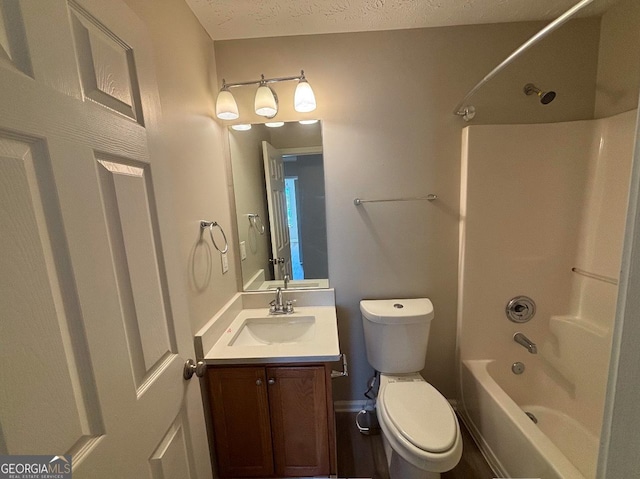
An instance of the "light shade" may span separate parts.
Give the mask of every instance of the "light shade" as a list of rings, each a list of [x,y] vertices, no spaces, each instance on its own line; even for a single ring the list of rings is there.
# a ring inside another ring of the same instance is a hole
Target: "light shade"
[[[228,120],[236,120],[239,116],[237,104],[231,92],[223,88],[219,93],[216,102],[216,115],[219,119]]]
[[[237,131],[246,131],[251,129],[252,128],[251,124],[234,124],[236,125],[232,125],[231,128]]]
[[[294,107],[297,112],[310,112],[316,109],[316,102],[314,94],[312,89],[308,82],[304,78],[300,80],[296,88],[294,96]]]
[[[276,128],[284,126],[284,122],[282,121],[278,121],[280,122],[267,122],[266,121],[265,126],[272,128]]]
[[[259,86],[256,92],[254,104],[256,114],[269,118],[275,116],[278,110],[277,102],[275,94],[265,83]]]

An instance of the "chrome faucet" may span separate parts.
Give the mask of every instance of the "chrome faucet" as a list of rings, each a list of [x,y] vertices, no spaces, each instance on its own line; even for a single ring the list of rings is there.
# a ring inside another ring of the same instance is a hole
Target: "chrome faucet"
[[[287,289],[289,284],[290,278],[289,274],[285,274],[283,280],[284,278],[284,289]]]
[[[522,333],[520,332],[516,332],[513,337],[514,341],[521,345],[527,349],[529,353],[533,354],[537,354],[537,346]]]
[[[284,303],[282,288],[278,287],[276,290],[276,295],[275,299],[270,302],[269,314],[277,315],[282,314],[290,314],[294,312],[293,303],[295,301],[289,300]]]

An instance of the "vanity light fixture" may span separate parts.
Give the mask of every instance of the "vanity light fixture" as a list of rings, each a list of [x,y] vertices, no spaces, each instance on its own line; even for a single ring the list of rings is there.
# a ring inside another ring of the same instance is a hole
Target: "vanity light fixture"
[[[309,125],[317,123],[320,120],[316,119],[311,119],[307,120],[300,120],[299,123],[303,125]]]
[[[282,121],[278,121],[280,122],[267,122],[266,121],[265,126],[272,128],[276,128],[284,126],[284,122]]]
[[[298,112],[309,112],[316,109],[316,100],[312,89],[305,77],[303,69],[300,74],[299,76],[272,78],[266,79],[262,74],[260,80],[232,83],[227,83],[223,78],[223,85],[218,95],[216,102],[216,116],[221,119],[226,120],[233,120],[239,117],[237,105],[229,89],[242,86],[254,85],[258,85],[254,101],[254,109],[256,114],[271,119],[278,113],[278,98],[276,93],[270,88],[269,84],[287,81],[298,81],[294,95],[294,109]]]
[[[255,113],[266,118],[274,118],[278,111],[278,101],[277,96],[273,90],[268,86],[264,80],[264,75],[262,75],[263,80],[261,82],[259,87],[256,92],[254,104]]]
[[[246,131],[251,129],[252,128],[251,124],[234,124],[236,125],[232,125],[231,128],[237,131]]]
[[[301,78],[296,88],[294,95],[294,107],[297,112],[310,112],[316,110],[316,100],[312,89],[304,76],[303,70],[301,73]]]
[[[236,120],[239,116],[237,104],[231,92],[226,88],[228,87],[224,86],[219,93],[216,102],[216,116],[221,119],[226,120]]]

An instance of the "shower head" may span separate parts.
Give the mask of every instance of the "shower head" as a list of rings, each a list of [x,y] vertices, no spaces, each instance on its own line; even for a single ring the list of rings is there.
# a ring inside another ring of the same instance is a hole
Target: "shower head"
[[[535,94],[540,98],[540,102],[544,105],[551,103],[555,98],[557,94],[553,91],[543,91],[535,86],[533,83],[529,83],[525,85],[523,90],[526,95],[530,95]]]

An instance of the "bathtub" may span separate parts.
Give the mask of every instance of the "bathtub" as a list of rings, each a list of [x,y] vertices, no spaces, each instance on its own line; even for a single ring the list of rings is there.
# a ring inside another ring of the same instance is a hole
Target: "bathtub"
[[[462,360],[461,370],[462,416],[496,473],[502,477],[553,479],[590,479],[595,477],[598,449],[598,438],[595,433],[599,423],[597,419],[591,424],[583,424],[590,411],[582,411],[575,407],[576,390],[560,376],[554,377],[545,371],[538,358],[532,357],[528,362],[522,375],[513,375],[510,362],[494,360]],[[537,425],[524,411],[531,413],[538,420]]]

